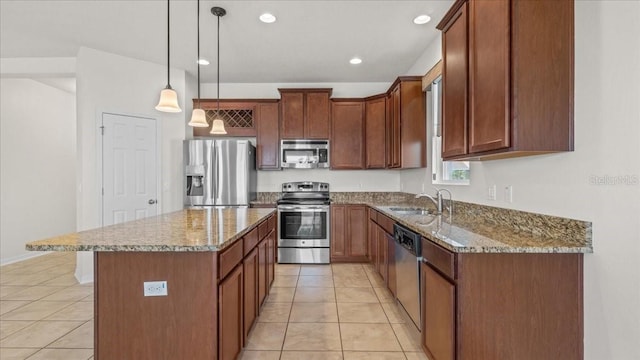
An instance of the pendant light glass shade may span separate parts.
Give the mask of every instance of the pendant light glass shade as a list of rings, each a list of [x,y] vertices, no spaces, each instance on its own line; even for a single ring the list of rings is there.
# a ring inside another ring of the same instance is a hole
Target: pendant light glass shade
[[[221,135],[227,134],[224,124],[223,120],[219,119],[214,119],[210,133],[210,134],[214,134]]]
[[[192,116],[190,121],[187,125],[194,127],[208,127],[209,125],[206,120],[205,111],[202,109],[193,109]]]
[[[160,98],[159,102],[155,108],[160,111],[174,113],[178,113],[182,111],[178,104],[178,100],[176,91],[170,88],[166,88],[161,91]]]
[[[171,88],[170,81],[170,0],[167,0],[167,84],[165,88],[161,91],[160,98],[158,104],[155,108],[156,109],[163,112],[178,113],[182,111],[178,103],[178,99],[176,91]]]

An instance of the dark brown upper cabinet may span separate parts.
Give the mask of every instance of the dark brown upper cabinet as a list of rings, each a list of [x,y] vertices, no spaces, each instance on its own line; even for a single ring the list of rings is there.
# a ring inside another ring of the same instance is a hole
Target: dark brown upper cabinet
[[[364,169],[365,150],[364,129],[364,111],[365,105],[363,99],[332,99],[331,106],[332,131],[331,136],[330,153],[331,159],[330,163],[332,169]]]
[[[437,27],[443,32],[443,158],[447,160],[486,160],[573,150],[574,10],[574,0],[540,1],[501,0],[497,1],[457,0]]]
[[[389,96],[387,102],[387,150],[387,168],[417,168],[426,167],[426,103],[424,94],[422,90],[422,76],[404,76],[396,79],[388,92]]]
[[[256,128],[257,168],[263,170],[280,170],[279,149],[279,105],[277,101],[269,103],[261,103],[256,106]]]
[[[386,164],[386,94],[376,96],[365,99],[365,167],[368,169],[385,168]]]
[[[332,90],[330,89],[278,89],[281,95],[281,99],[280,104],[281,108],[280,137],[283,139],[328,139],[330,135],[330,104],[329,100]]]

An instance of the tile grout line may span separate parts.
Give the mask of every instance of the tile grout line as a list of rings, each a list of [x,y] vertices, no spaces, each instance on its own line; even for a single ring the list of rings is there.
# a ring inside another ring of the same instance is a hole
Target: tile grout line
[[[292,311],[293,311],[293,306],[298,287],[297,287],[301,270],[299,266],[296,281],[296,286],[294,289],[294,293],[291,299],[291,301],[289,309],[289,314],[287,318],[287,324],[286,322],[285,332],[282,341],[280,353],[278,358],[281,360],[283,355],[284,350],[284,346],[286,339],[287,334],[289,329],[289,325]]]
[[[341,332],[342,331],[341,326],[339,310],[338,311],[337,291],[335,285],[335,273],[333,270],[333,265],[329,265],[331,266],[332,280],[334,286],[333,287],[334,297],[336,310],[336,314],[338,322],[338,333],[340,341],[341,353],[342,358],[343,360],[345,355],[344,352],[344,347],[343,340]]]

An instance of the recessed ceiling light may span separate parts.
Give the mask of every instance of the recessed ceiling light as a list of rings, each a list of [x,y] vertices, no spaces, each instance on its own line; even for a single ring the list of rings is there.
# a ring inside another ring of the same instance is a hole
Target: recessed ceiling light
[[[272,23],[276,21],[276,17],[273,15],[269,13],[265,13],[261,15],[260,14],[259,18],[262,22],[267,23]]]
[[[211,63],[207,60],[202,58],[198,60],[197,59],[197,63],[200,65],[208,65]]]
[[[361,58],[355,57],[349,60],[350,64],[357,65],[357,64],[361,64],[362,62]]]
[[[428,23],[431,19],[431,17],[423,14],[424,15],[420,15],[415,18],[414,18],[413,22],[416,24],[420,25]]]

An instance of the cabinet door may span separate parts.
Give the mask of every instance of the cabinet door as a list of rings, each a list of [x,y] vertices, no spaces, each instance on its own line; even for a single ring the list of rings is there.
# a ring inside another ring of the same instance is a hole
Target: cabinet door
[[[385,148],[385,160],[386,168],[393,168],[393,140],[394,142],[393,133],[393,118],[393,104],[392,95],[389,93],[385,99],[386,112],[385,125],[385,130],[386,132],[385,137],[386,141]]]
[[[347,250],[345,237],[346,229],[345,219],[346,215],[346,205],[331,205],[331,251],[331,260],[347,256]]]
[[[374,221],[370,219],[368,222],[368,230],[367,234],[368,240],[368,258],[371,263],[375,267],[377,267],[377,229],[378,225]]]
[[[243,265],[244,283],[244,340],[246,341],[249,332],[257,315],[258,307],[257,298],[258,300],[258,249],[254,248],[244,259]]]
[[[510,146],[510,9],[510,1],[470,1],[469,6],[469,94],[470,101],[469,122],[469,152],[474,153],[505,148]]]
[[[391,154],[392,158],[391,165],[392,168],[397,168],[401,166],[401,111],[400,84],[393,89],[391,96],[392,107],[391,112],[391,123],[392,135]]]
[[[422,340],[423,344],[430,354],[430,358],[436,360],[455,360],[455,286],[441,276],[427,264],[421,263],[422,293],[422,311],[423,315],[422,334]]]
[[[347,234],[348,250],[349,255],[352,261],[365,260],[367,255],[367,219],[368,219],[366,206],[354,206],[352,205],[347,207],[347,226],[348,230]]]
[[[426,159],[427,155],[426,146],[426,138],[427,134],[426,125],[426,101],[425,94],[422,90],[422,79],[419,77],[407,77],[399,82],[400,93],[399,97],[400,107],[400,154],[399,159],[400,167],[404,169],[426,167]]]
[[[385,233],[385,237],[387,246],[388,270],[387,282],[387,286],[395,298],[397,296],[396,279],[395,254],[395,242],[394,238],[391,234]]]
[[[276,232],[274,228],[270,233],[267,238],[267,281],[266,288],[267,286],[266,293],[268,294],[272,284],[274,280],[275,273],[276,251],[275,246],[276,248]]]
[[[332,102],[331,106],[332,110],[331,118],[332,124],[331,149],[331,169],[364,169],[364,121],[363,117],[364,109],[364,104],[362,101],[348,102],[344,102]]]
[[[384,168],[386,164],[386,100],[384,96],[379,98],[365,101],[365,130],[366,168]]]
[[[467,14],[467,4],[465,2],[443,30],[443,82],[442,135],[442,157],[446,159],[455,156],[467,154],[467,100],[468,88],[467,81],[468,75]]]
[[[378,270],[384,281],[388,284],[388,249],[386,237],[387,234],[384,229],[378,226],[377,244],[378,250]]]
[[[330,134],[330,113],[329,92],[308,92],[306,95],[305,118],[305,137],[311,139],[328,139]]]
[[[263,170],[280,168],[279,159],[279,111],[277,103],[270,103],[266,104],[260,104],[256,106],[256,110],[257,116],[256,120],[257,136],[256,145],[257,143],[257,164],[258,168]]]
[[[300,139],[304,138],[304,94],[300,92],[285,92],[281,94],[281,128],[280,130],[282,139]]]
[[[267,254],[267,242],[264,238],[258,245],[258,280],[257,278],[258,286],[258,306],[260,307],[263,303],[266,297],[267,289],[267,275],[268,271]]]
[[[219,347],[219,359],[224,360],[235,360],[242,348],[243,344],[243,265],[239,264],[219,285],[219,311],[218,315],[219,321],[218,325]]]

